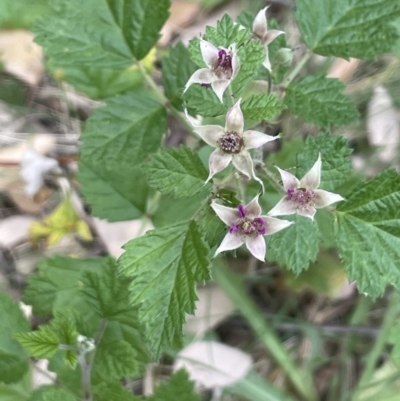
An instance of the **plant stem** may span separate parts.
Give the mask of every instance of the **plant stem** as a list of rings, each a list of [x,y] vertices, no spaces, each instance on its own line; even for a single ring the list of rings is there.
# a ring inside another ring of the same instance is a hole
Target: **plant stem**
[[[370,352],[367,356],[364,370],[354,392],[353,400],[355,401],[359,400],[360,395],[362,391],[370,382],[376,367],[379,358],[388,340],[393,324],[394,320],[400,312],[400,296],[395,292],[390,295],[389,304],[384,317],[380,333],[375,343]]]
[[[174,108],[159,88],[151,76],[147,72],[144,66],[139,62],[137,62],[138,68],[146,82],[153,91],[160,102],[163,106],[167,108],[171,114],[175,117],[188,129],[190,133],[193,133],[193,127],[182,114],[181,112]]]
[[[278,364],[286,373],[289,379],[297,391],[306,401],[313,401],[317,400],[317,394],[310,374],[295,365],[287,351],[266,320],[266,316],[260,311],[244,290],[241,281],[235,274],[231,272],[223,265],[220,263],[212,270],[212,275],[215,280],[229,297],[245,319],[247,320],[253,330],[257,335],[267,349],[270,354]]]
[[[311,57],[312,53],[309,51],[307,51],[297,64],[295,67],[287,76],[283,81],[283,85],[286,89],[289,85],[297,75],[304,66],[309,60]]]
[[[97,347],[101,340],[106,328],[108,320],[103,318],[98,329],[95,336],[95,344],[96,348],[86,357],[86,353],[81,353],[78,357],[78,361],[81,366],[82,374],[82,382],[84,393],[84,401],[92,401],[93,399],[91,387],[91,373],[94,359]]]
[[[279,181],[275,178],[274,174],[263,164],[260,164],[257,166],[268,179],[272,186],[279,192],[285,193],[285,192],[284,188],[280,185]]]

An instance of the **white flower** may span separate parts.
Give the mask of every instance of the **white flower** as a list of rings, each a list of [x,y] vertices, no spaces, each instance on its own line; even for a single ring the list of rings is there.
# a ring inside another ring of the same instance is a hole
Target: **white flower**
[[[253,23],[253,31],[258,38],[259,38],[261,42],[264,46],[266,57],[262,65],[271,72],[271,65],[269,60],[268,51],[268,45],[276,39],[280,35],[285,33],[285,32],[273,29],[268,31],[268,25],[266,15],[266,11],[268,7],[263,8],[265,9],[260,10],[255,19]]]
[[[299,181],[295,176],[288,172],[278,168],[280,173],[286,194],[268,214],[273,216],[286,215],[297,213],[306,217],[313,219],[316,212],[316,208],[322,208],[339,201],[345,200],[342,196],[321,189],[317,189],[320,184],[321,168],[321,157],[319,155],[317,160],[308,173]]]
[[[200,42],[200,46],[203,59],[208,68],[202,68],[194,72],[186,84],[184,89],[184,93],[192,84],[196,83],[204,85],[210,85],[221,102],[223,102],[223,95],[226,89],[237,75],[240,68],[240,61],[234,46],[233,44],[230,50],[223,48],[217,48],[211,43],[201,39]]]
[[[263,236],[273,234],[289,226],[292,222],[267,216],[261,215],[261,208],[258,202],[258,195],[247,206],[239,205],[237,209],[224,206],[214,202],[211,203],[211,206],[220,219],[229,226],[229,230],[216,252],[216,255],[224,251],[236,249],[244,243],[253,256],[259,260],[264,261],[266,252],[266,245]]]
[[[27,149],[24,153],[21,160],[21,171],[20,173],[26,184],[24,188],[25,192],[30,196],[34,196],[39,190],[43,184],[44,179],[44,175],[51,170],[58,168],[58,162],[54,159],[43,156],[39,154],[35,151],[31,149]]]
[[[277,139],[279,136],[273,137],[257,131],[251,130],[244,131],[244,118],[240,106],[240,98],[233,107],[227,113],[225,127],[216,125],[194,126],[194,130],[208,145],[218,148],[210,155],[209,164],[209,168],[210,172],[206,182],[207,182],[217,173],[221,171],[228,166],[231,161],[236,169],[248,177],[260,181],[255,175],[252,160],[248,150],[259,147],[268,142]]]

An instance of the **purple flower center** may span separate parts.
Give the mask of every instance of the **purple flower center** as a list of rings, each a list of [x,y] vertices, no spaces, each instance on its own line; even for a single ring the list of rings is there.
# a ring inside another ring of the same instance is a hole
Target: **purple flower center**
[[[218,141],[218,143],[221,149],[225,152],[231,154],[236,154],[240,152],[244,144],[243,139],[243,138],[236,133],[234,132],[228,132],[223,135]]]
[[[216,74],[218,78],[223,79],[230,79],[232,75],[233,71],[232,64],[232,56],[224,50],[222,48],[218,53],[218,59],[215,64],[213,68],[214,73]]]
[[[299,188],[295,189],[291,188],[286,191],[288,192],[287,193],[288,199],[296,203],[301,207],[306,207],[311,206],[311,203],[315,195],[314,191],[307,189],[303,188]]]
[[[251,237],[255,237],[259,235],[265,235],[267,229],[266,224],[262,218],[258,217],[254,218],[250,217],[246,217],[246,212],[243,206],[239,204],[238,209],[240,218],[229,227],[229,233],[244,236]]]

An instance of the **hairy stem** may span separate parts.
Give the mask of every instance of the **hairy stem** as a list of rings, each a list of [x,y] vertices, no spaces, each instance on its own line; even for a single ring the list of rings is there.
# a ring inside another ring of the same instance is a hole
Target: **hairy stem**
[[[286,193],[285,192],[284,188],[280,185],[279,181],[276,179],[274,174],[263,164],[258,164],[257,167],[266,177],[274,188],[279,192],[284,193]]]
[[[221,264],[218,264],[212,273],[214,279],[229,297],[245,319],[247,320],[253,330],[257,335],[279,366],[286,372],[287,376],[299,394],[307,401],[313,401],[317,400],[317,395],[311,375],[308,371],[303,370],[295,365],[291,357],[287,351],[266,320],[266,316],[257,307],[244,290],[241,282],[238,277]]]
[[[283,81],[283,85],[286,89],[290,84],[301,70],[311,57],[312,53],[308,51],[307,51],[297,64],[293,70],[289,72],[285,79]]]

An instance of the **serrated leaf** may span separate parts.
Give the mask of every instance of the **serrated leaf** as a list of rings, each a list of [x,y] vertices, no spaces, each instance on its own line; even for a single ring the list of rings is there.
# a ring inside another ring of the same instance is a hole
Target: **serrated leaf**
[[[374,298],[380,296],[384,291],[387,285],[391,284],[400,289],[399,259],[400,261],[400,210],[398,206],[400,201],[400,176],[393,170],[386,170],[372,180],[360,184],[353,189],[346,202],[339,204],[336,211],[335,236],[340,256],[344,262],[350,280],[357,280],[357,286],[359,290]]]
[[[188,147],[181,146],[178,148],[170,148],[163,150],[159,153],[152,156],[149,162],[145,163],[142,168],[150,185],[154,187],[164,194],[171,194],[177,198],[184,198],[193,196],[199,192],[210,188],[209,184],[204,185],[208,175],[208,173],[198,155]]]
[[[40,326],[39,330],[34,331],[25,333],[18,333],[14,335],[21,345],[28,350],[31,355],[37,358],[51,358],[55,353],[58,349],[60,343],[57,335],[53,329],[47,325],[43,325],[45,326]]]
[[[249,39],[250,35],[249,31],[233,21],[228,14],[224,14],[221,20],[217,21],[217,27],[213,27],[207,26],[206,31],[204,36],[206,40],[214,44],[215,46],[220,47],[228,48],[234,44],[235,44],[237,48]]]
[[[227,226],[217,217],[215,213],[211,208],[208,203],[202,210],[199,215],[197,222],[201,230],[204,234],[205,239],[207,242],[210,248],[219,245],[226,234],[227,230]]]
[[[283,105],[279,99],[275,95],[269,94],[261,94],[257,95],[252,95],[241,104],[241,109],[243,113],[245,118],[256,120],[269,120],[279,115],[283,107]]]
[[[185,321],[185,314],[194,312],[196,297],[196,283],[209,279],[209,249],[202,237],[196,222],[190,221],[151,231],[144,236],[131,241],[124,245],[125,252],[119,259],[120,270],[125,275],[134,277],[130,287],[130,301],[135,304],[142,303],[139,312],[139,320],[145,327],[147,341],[155,358],[164,350],[181,343],[182,327]]]
[[[26,332],[30,330],[30,326],[22,311],[19,307],[17,303],[12,300],[7,294],[0,292],[0,382],[9,383],[14,383],[20,381],[23,376],[28,370],[28,354],[16,340],[13,335],[18,332]]]
[[[184,370],[179,370],[170,377],[168,381],[163,382],[158,385],[155,390],[153,395],[149,397],[148,401],[200,401],[200,395],[195,391],[193,382],[189,380],[189,374]]]
[[[140,217],[145,213],[149,188],[139,167],[134,168],[125,166],[123,169],[116,164],[110,169],[106,169],[97,159],[82,157],[79,162],[79,168],[78,179],[82,186],[82,192],[86,201],[91,207],[91,214],[111,222],[131,220]]]
[[[119,341],[105,342],[103,339],[97,348],[93,364],[93,379],[95,382],[118,380],[124,377],[128,378],[133,376],[137,372],[136,361],[136,355],[131,345],[125,341]]]
[[[188,50],[180,41],[175,47],[171,48],[168,57],[164,57],[162,61],[162,80],[166,97],[168,98],[175,107],[181,108],[181,98],[184,87],[191,76],[197,68],[195,64],[190,59],[190,55]]]
[[[165,108],[159,103],[150,97],[143,91],[136,91],[108,99],[105,107],[97,108],[86,124],[80,140],[84,143],[81,147],[81,158],[89,157],[98,161],[98,165],[103,165],[108,169],[118,168],[122,169],[131,165],[138,165],[151,153],[157,150],[160,145],[161,137],[167,130],[166,113]]]
[[[302,177],[309,171],[317,159],[320,152],[321,156],[322,164],[321,173],[321,181],[320,188],[331,191],[338,187],[346,181],[352,169],[352,164],[349,156],[353,152],[348,146],[348,142],[344,137],[335,136],[327,132],[314,136],[307,136],[303,150],[299,153],[297,158],[298,162],[298,167],[297,171],[299,176]]]
[[[66,2],[62,0],[50,2],[52,10],[50,14],[44,19],[38,22],[35,29],[37,43],[44,47],[46,54],[62,66],[71,66],[120,69],[130,66],[134,61],[143,59],[158,40],[160,29],[168,17],[169,0],[134,0],[126,1],[88,0],[84,2],[77,0],[70,0]]]
[[[232,83],[232,90],[235,97],[239,97],[240,93],[245,87],[257,74],[258,69],[262,64],[265,59],[264,47],[262,46],[260,41],[251,41],[243,46],[238,50],[238,54],[240,61],[240,69],[238,74]]]
[[[93,391],[94,395],[94,401],[141,401],[144,400],[140,397],[134,396],[131,392],[124,388],[118,383],[102,383],[94,387]]]
[[[58,256],[56,257],[48,258],[41,261],[38,266],[40,272],[29,277],[27,286],[24,291],[23,302],[29,305],[32,305],[34,314],[42,316],[51,315],[55,309],[67,307],[75,307],[79,311],[82,307],[82,300],[79,295],[80,286],[79,282],[81,275],[84,271],[101,269],[107,262],[107,258],[79,259]]]
[[[267,255],[268,260],[277,261],[280,265],[285,267],[297,274],[308,267],[310,263],[315,261],[319,250],[320,238],[317,224],[310,219],[297,215],[285,217],[287,219],[296,222],[286,229],[269,237]]]
[[[184,101],[186,102],[186,106],[190,109],[195,110],[195,114],[199,114],[205,117],[213,117],[221,115],[225,115],[229,108],[225,98],[224,103],[221,103],[211,88],[207,88],[200,85],[194,84],[188,89],[183,96]]]
[[[328,126],[333,125],[340,126],[348,124],[356,120],[359,115],[352,100],[342,93],[345,87],[339,80],[320,76],[308,76],[288,86],[284,102],[294,114],[299,115],[307,121],[315,124],[318,126]]]
[[[297,8],[296,19],[303,37],[309,48],[315,53],[327,56],[333,56],[345,58],[353,57],[364,59],[372,59],[377,55],[390,51],[397,37],[396,30],[390,23],[395,18],[400,15],[400,2],[389,0],[299,0],[296,4]]]

